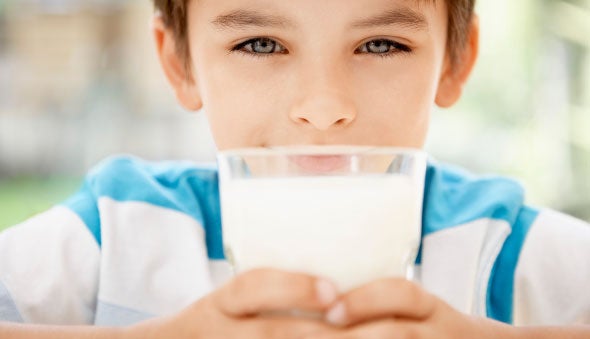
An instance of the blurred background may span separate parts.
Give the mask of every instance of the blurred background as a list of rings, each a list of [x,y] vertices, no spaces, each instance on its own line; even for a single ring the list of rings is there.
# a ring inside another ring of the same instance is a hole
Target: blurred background
[[[203,115],[186,113],[178,107],[157,62],[149,31],[152,4],[147,0],[0,0],[0,229],[21,221],[61,201],[77,190],[85,172],[104,157],[114,154],[129,153],[149,159],[190,159],[196,161],[214,161],[215,149]],[[440,110],[434,113],[427,150],[441,161],[455,163],[477,173],[498,173],[519,179],[527,190],[527,201],[531,204],[550,207],[590,221],[590,0],[479,0],[482,41],[480,59],[461,103],[449,110]]]

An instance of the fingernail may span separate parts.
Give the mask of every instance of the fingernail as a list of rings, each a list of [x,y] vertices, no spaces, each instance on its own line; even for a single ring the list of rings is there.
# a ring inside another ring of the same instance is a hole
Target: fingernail
[[[325,318],[327,322],[332,324],[341,326],[346,324],[347,321],[346,316],[346,311],[345,306],[343,302],[339,302],[329,310],[326,314]]]
[[[323,279],[318,279],[316,283],[316,287],[317,295],[318,299],[322,304],[327,306],[331,304],[337,299],[338,295],[337,289],[334,284],[327,280]]]

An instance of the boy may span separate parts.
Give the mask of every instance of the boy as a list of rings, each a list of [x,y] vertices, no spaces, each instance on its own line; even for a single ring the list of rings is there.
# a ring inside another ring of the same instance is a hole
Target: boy
[[[133,158],[114,158],[91,171],[81,191],[65,203],[0,235],[0,317],[10,321],[65,325],[95,324],[105,327],[59,327],[0,325],[0,337],[21,338],[299,338],[352,338],[381,337],[452,338],[501,337],[530,338],[589,337],[589,327],[571,325],[590,324],[590,294],[585,291],[590,281],[590,228],[584,223],[551,211],[539,211],[523,205],[523,190],[511,180],[493,177],[477,178],[432,162],[427,171],[419,284],[400,279],[382,279],[342,295],[327,280],[298,273],[259,269],[230,279],[221,249],[218,187],[215,169],[199,168],[187,163],[149,164]],[[190,111],[205,108],[218,149],[303,144],[341,144],[422,147],[433,103],[445,108],[456,103],[477,56],[478,27],[471,0],[444,1],[374,0],[355,1],[191,0],[155,0],[159,12],[154,21],[154,34],[162,66],[181,104]],[[295,310],[318,312],[323,318],[269,316],[269,312]],[[516,327],[510,325],[558,325],[554,327]]]

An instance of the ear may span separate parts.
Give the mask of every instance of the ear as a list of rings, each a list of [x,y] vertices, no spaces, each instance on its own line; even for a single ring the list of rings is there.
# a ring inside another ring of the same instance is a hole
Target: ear
[[[161,15],[156,14],[153,19],[152,26],[153,34],[159,59],[164,72],[176,95],[178,102],[186,109],[190,111],[196,111],[202,108],[202,101],[195,81],[182,55],[179,55],[174,34],[163,22]]]
[[[453,65],[447,53],[445,60],[445,65],[439,83],[435,103],[440,107],[447,108],[453,105],[458,101],[462,94],[464,86],[474,66],[478,56],[479,48],[479,18],[474,14],[470,25],[470,29],[466,45],[459,54],[457,63]]]

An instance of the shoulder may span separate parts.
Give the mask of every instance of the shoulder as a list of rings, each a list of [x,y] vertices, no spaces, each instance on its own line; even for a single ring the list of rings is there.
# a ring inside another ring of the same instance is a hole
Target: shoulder
[[[89,171],[80,190],[63,204],[78,215],[86,225],[100,244],[100,218],[101,212],[100,201],[110,201],[118,203],[135,202],[173,210],[183,213],[203,223],[202,202],[209,203],[210,199],[218,199],[217,171],[215,165],[203,164],[198,164],[186,161],[174,161],[152,162],[131,156],[124,155],[111,157],[102,161]]]
[[[524,190],[521,184],[514,179],[493,175],[475,175],[455,166],[443,164],[430,160],[427,170],[425,184],[424,207],[424,232],[428,234],[443,230],[451,227],[465,224],[480,219],[491,219],[505,221],[512,226],[517,222],[524,207]]]
[[[477,176],[459,168],[432,161],[428,167],[425,184],[423,228],[426,239],[448,242],[449,246],[434,247],[446,251],[443,256],[439,250],[435,255],[442,258],[436,263],[449,265],[449,253],[457,252],[456,260],[468,263],[474,257],[480,257],[480,267],[484,267],[486,273],[477,280],[488,286],[480,288],[486,307],[485,314],[489,317],[505,322],[523,325],[542,324],[563,324],[589,321],[584,315],[590,302],[590,296],[581,298],[590,280],[590,266],[585,264],[590,254],[590,224],[572,217],[549,209],[534,208],[525,204],[525,193],[521,184],[513,179],[491,175]],[[457,284],[454,278],[448,284]],[[470,248],[475,248],[471,253],[466,252]]]
[[[183,192],[193,187],[183,187],[181,183],[202,184],[217,180],[217,169],[212,165],[198,164],[186,161],[172,161],[152,162],[131,156],[116,156],[105,159],[90,171],[87,177],[87,182],[98,195],[106,195],[118,200],[135,200],[150,199],[150,190],[135,190],[135,188],[146,188],[174,191],[178,193]]]

